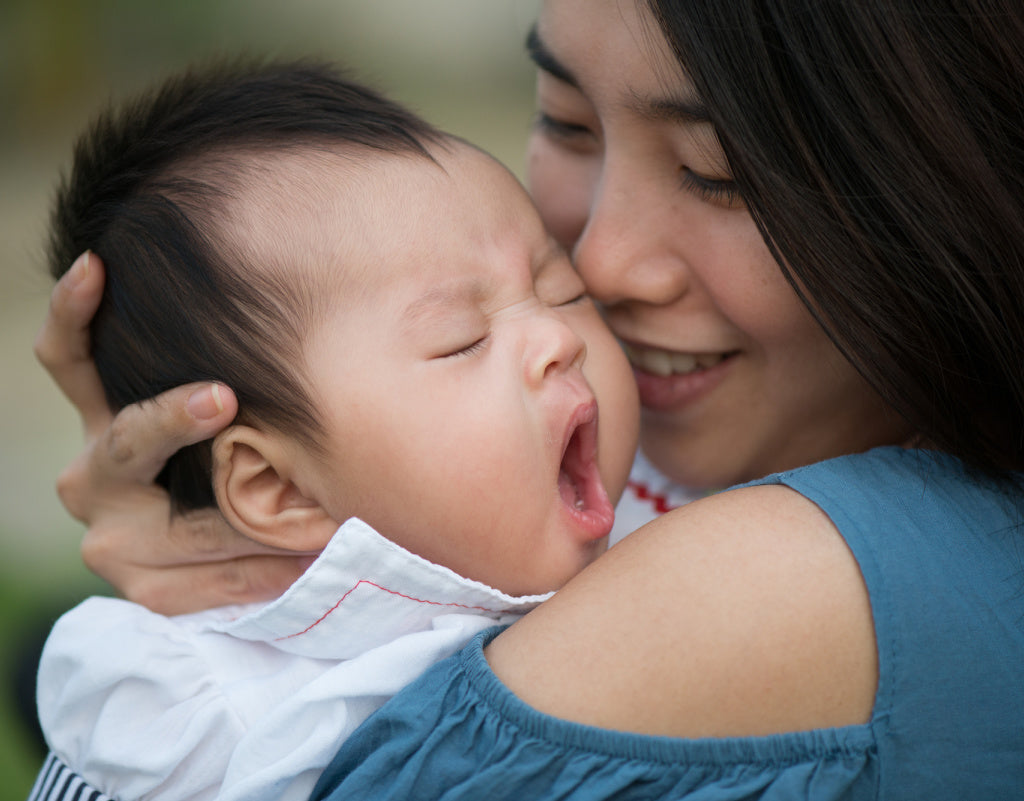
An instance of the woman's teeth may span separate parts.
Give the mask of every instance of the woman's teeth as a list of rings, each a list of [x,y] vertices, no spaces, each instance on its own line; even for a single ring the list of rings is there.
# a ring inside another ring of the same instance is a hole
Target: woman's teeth
[[[622,347],[629,361],[635,366],[647,372],[664,377],[672,375],[685,375],[701,369],[707,369],[716,365],[724,359],[725,355],[720,353],[712,354],[692,354],[672,352],[631,346],[623,343]]]

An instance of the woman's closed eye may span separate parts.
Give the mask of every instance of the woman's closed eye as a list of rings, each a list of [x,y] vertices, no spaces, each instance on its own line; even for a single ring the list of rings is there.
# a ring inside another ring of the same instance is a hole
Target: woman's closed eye
[[[594,132],[585,125],[558,119],[543,111],[538,111],[535,116],[534,126],[541,133],[551,139],[566,144],[590,144],[596,139]]]
[[[680,182],[684,190],[693,194],[703,201],[727,208],[741,208],[743,204],[743,199],[734,181],[730,179],[714,179],[703,176],[683,164],[679,169]]]

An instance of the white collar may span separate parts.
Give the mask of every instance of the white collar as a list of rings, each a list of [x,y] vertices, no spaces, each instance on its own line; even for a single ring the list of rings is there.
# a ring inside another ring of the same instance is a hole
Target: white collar
[[[434,618],[447,614],[469,614],[491,618],[497,623],[508,622],[538,605],[553,594],[513,597],[415,555],[387,539],[358,518],[352,518],[342,524],[313,565],[278,599],[232,619],[210,620],[209,628],[243,639],[266,642],[286,652],[314,658],[349,659],[403,635],[429,629]]]

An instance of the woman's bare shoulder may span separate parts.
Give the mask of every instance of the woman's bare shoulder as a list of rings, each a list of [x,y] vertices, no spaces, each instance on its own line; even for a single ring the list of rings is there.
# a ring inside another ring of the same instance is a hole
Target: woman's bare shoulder
[[[676,510],[628,537],[546,603],[492,642],[486,654],[495,673],[523,700],[543,712],[584,723],[623,730],[682,737],[756,735],[863,723],[869,719],[877,685],[877,654],[869,601],[857,564],[832,522],[810,501],[782,486],[761,486],[726,492]]]

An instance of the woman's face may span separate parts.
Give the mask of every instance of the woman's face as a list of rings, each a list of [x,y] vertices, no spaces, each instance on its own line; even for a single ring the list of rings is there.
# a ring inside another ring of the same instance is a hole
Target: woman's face
[[[528,175],[531,190],[547,226],[574,255],[575,264],[633,364],[643,409],[641,447],[652,462],[676,481],[694,487],[723,486],[829,457],[902,440],[908,433],[830,342],[783,277],[731,183],[726,163],[700,100],[681,73],[653,18],[634,0],[545,0],[529,49],[538,66],[537,90],[538,120],[529,142]]]

